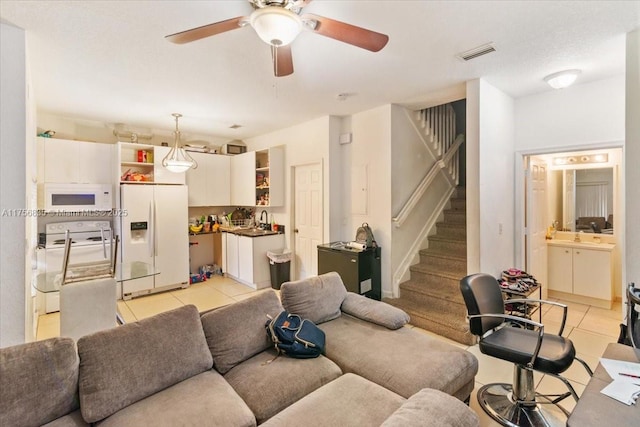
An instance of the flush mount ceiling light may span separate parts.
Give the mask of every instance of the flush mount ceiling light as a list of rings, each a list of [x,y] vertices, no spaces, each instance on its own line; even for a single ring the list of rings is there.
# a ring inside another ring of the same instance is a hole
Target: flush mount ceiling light
[[[565,88],[569,86],[574,83],[581,71],[577,69],[570,70],[566,70],[551,74],[545,77],[544,81],[548,83],[552,88],[556,89],[560,89]]]
[[[290,44],[299,34],[302,30],[302,19],[295,13],[286,9],[275,7],[255,10],[250,16],[249,20],[251,25],[262,40],[270,45],[278,47]]]
[[[173,113],[172,115],[175,119],[176,127],[174,132],[175,138],[174,144],[170,151],[162,160],[162,165],[171,172],[178,173],[184,172],[191,168],[197,168],[197,163],[183,148],[179,146],[180,140],[180,132],[178,126],[178,119],[183,116],[178,113]]]

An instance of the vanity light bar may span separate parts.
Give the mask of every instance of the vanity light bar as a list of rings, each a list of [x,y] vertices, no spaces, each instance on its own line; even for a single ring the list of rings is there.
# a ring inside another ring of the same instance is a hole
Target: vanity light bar
[[[600,163],[604,163],[608,162],[608,154],[604,153],[605,154],[583,155],[577,156],[559,157],[555,157],[553,161],[555,165],[566,165],[577,164]]]

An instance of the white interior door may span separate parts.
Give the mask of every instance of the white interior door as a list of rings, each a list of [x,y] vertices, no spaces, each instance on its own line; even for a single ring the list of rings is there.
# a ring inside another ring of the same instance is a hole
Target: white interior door
[[[303,279],[317,274],[317,245],[322,244],[323,232],[323,184],[322,165],[318,163],[295,167],[294,176],[294,238],[295,280]]]
[[[527,239],[527,245],[526,249],[527,257],[527,264],[526,269],[528,273],[533,275],[542,285],[543,294],[543,298],[546,298],[548,284],[547,277],[547,247],[545,238],[548,222],[547,215],[548,211],[547,188],[547,166],[545,161],[532,157],[530,157],[526,184],[527,192],[526,215]]]

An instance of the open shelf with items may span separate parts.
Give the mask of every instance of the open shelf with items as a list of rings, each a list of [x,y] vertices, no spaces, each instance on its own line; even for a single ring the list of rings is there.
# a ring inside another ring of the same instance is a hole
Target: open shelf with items
[[[120,183],[149,183],[154,181],[154,145],[127,143],[121,142],[119,145],[120,160],[119,169],[120,170],[119,179]]]
[[[256,192],[255,190],[256,198],[256,206],[270,206],[270,162],[268,150],[256,152],[255,158],[256,165],[255,174]]]
[[[162,160],[169,151],[171,147],[159,146],[147,144],[122,142],[118,142],[118,161],[117,170],[118,174],[117,181],[123,184],[148,184],[152,183],[161,184],[185,184],[185,173],[172,173],[162,166]]]

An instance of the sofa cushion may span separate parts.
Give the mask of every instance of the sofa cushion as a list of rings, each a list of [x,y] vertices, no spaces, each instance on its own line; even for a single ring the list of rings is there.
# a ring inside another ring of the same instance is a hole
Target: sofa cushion
[[[418,426],[441,427],[480,427],[479,419],[475,412],[462,402],[445,393],[431,389],[424,389],[411,397],[383,423],[381,427],[395,427]]]
[[[152,426],[156,427],[189,426],[215,426],[224,427],[231,426],[242,427],[256,426],[255,418],[247,406],[220,374],[213,370],[209,370],[178,383],[168,388],[130,405],[119,411],[97,424],[101,427],[126,426]]]
[[[320,327],[326,333],[326,356],[332,360],[345,372],[356,373],[407,398],[424,388],[434,388],[464,400],[468,397],[474,386],[474,378],[478,368],[478,362],[474,355],[460,348],[431,337],[419,331],[404,327],[394,331],[344,314],[340,318],[324,323]]]
[[[282,411],[263,424],[266,427],[295,427],[303,425],[347,427],[378,426],[398,408],[399,408],[406,399],[376,384],[354,374],[346,374],[318,389]]]
[[[56,419],[51,422],[44,425],[41,427],[89,427],[90,425],[83,420],[81,412],[79,409],[75,411],[62,417]]]
[[[80,358],[79,390],[82,414],[87,422],[96,422],[141,399],[209,369],[212,367],[212,357],[208,349],[197,308],[192,304],[142,320],[82,337],[78,341],[78,350]]]
[[[335,272],[330,272],[325,274],[297,281],[289,282],[284,283],[281,287],[281,298],[284,308],[291,313],[296,314],[317,324],[337,318],[341,315],[340,307],[346,296],[347,292],[340,276]]]
[[[208,346],[212,356],[215,369],[224,374],[238,364],[273,345],[266,332],[265,323],[269,320],[268,316],[274,317],[284,310],[274,290],[268,290],[250,298],[204,314],[201,319]]]
[[[42,425],[70,413],[78,408],[78,357],[73,339],[68,338],[53,338],[47,340],[23,344],[0,349],[0,426],[33,425]]]
[[[323,356],[312,359],[295,359],[284,356],[277,357],[276,349],[270,349],[256,355],[231,369],[224,377],[248,405],[254,414],[259,424],[268,419],[285,408],[318,388],[340,376],[342,372],[338,366],[330,360]]]
[[[377,324],[393,330],[397,329],[405,325],[410,319],[408,314],[400,309],[383,302],[374,300],[352,292],[348,292],[346,297],[343,302],[341,308],[343,312],[363,320]]]

